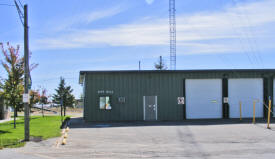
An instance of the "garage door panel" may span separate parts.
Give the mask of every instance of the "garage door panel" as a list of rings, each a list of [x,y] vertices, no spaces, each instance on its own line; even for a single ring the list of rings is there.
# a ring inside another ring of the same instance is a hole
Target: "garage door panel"
[[[214,118],[221,118],[222,116],[222,83],[221,79],[187,79],[186,82],[186,118],[189,119],[195,119]]]
[[[242,117],[247,118],[253,117],[253,101],[256,101],[255,108],[255,116],[258,117],[263,117],[263,109],[262,105],[263,101],[263,80],[260,78],[253,78],[248,79],[229,79],[228,82],[228,98],[229,102],[230,118],[239,118],[240,116],[240,106],[239,104],[241,100],[242,106]]]

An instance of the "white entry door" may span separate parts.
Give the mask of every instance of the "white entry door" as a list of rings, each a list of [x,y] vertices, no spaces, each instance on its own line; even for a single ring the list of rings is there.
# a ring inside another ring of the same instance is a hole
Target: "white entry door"
[[[149,121],[157,120],[157,96],[144,96],[143,98],[144,116],[144,120]]]
[[[240,116],[240,107],[239,103],[241,100],[242,106],[242,117],[246,118],[250,118],[253,117],[253,101],[256,101],[255,108],[255,116],[258,117],[263,117],[263,80],[260,78],[244,78],[240,79],[229,79],[228,82],[228,91],[229,113],[230,118],[239,118]]]
[[[220,79],[187,79],[186,82],[186,118],[189,119],[195,119],[214,118],[222,118],[222,80]]]

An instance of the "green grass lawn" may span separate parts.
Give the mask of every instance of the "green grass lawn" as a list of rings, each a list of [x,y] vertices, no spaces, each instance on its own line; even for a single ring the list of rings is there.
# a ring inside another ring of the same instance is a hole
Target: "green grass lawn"
[[[45,139],[53,137],[57,137],[61,135],[60,124],[61,126],[61,121],[60,116],[45,116],[44,118],[41,116],[32,116],[30,122],[30,136],[35,137],[39,137],[43,139]],[[24,145],[24,143],[18,143],[16,142],[24,139],[24,119],[23,117],[19,117],[16,122],[16,129],[13,128],[13,121],[6,122],[4,123],[0,123],[0,148],[3,147],[8,147],[3,145],[5,145],[15,143],[13,146],[7,146],[10,147],[16,147]]]

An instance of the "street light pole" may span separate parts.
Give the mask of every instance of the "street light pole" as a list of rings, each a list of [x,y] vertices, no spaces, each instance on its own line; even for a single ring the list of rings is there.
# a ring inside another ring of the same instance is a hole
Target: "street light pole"
[[[28,26],[28,6],[26,5],[24,5],[24,72],[25,76],[24,81],[24,94],[27,95],[28,100],[29,98],[29,62],[29,47]],[[25,141],[29,141],[30,140],[29,119],[30,112],[29,108],[29,104],[28,101],[25,101],[24,104],[24,119],[25,125],[24,123],[25,137]]]

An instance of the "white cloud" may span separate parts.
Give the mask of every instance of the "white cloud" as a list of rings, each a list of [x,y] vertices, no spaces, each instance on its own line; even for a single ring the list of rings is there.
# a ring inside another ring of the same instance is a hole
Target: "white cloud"
[[[113,7],[104,9],[105,10],[96,10],[94,11],[81,13],[68,18],[60,19],[55,20],[57,21],[49,21],[47,27],[51,26],[50,29],[52,26],[52,24],[56,24],[53,30],[53,31],[58,32],[66,30],[74,30],[72,29],[76,26],[82,25],[86,25],[102,19],[114,16],[124,11],[125,9],[123,6],[119,5]]]
[[[87,23],[90,23],[95,21],[101,19],[108,17],[111,17],[120,13],[124,10],[123,8],[119,6],[115,6],[115,7],[103,10],[97,11],[92,12],[87,14],[88,15],[81,15],[81,17],[79,16],[78,18],[83,21]]]
[[[272,39],[271,31],[274,35],[274,30],[269,30],[275,23],[275,18],[273,14],[275,7],[275,1],[268,0],[251,3],[243,3],[236,6],[229,6],[223,10],[218,12],[206,12],[189,15],[177,15],[177,38],[178,52],[191,53],[211,53],[234,52],[239,52],[243,49],[247,50],[252,49],[257,49],[255,45],[253,45],[255,39],[265,40],[266,36]],[[36,49],[54,49],[77,48],[83,48],[106,46],[131,46],[154,45],[169,45],[169,27],[167,18],[162,18],[158,19],[153,19],[143,20],[130,24],[123,24],[111,28],[94,30],[92,29],[78,30],[58,36],[40,39],[35,42],[35,46],[40,46]],[[275,39],[272,40],[261,42],[261,47],[274,47],[274,45],[270,45],[270,43],[274,43]],[[92,21],[101,17],[97,16],[97,14],[93,14],[91,17],[87,16],[83,18]],[[115,11],[106,12],[106,15],[113,15],[109,13],[116,13],[116,8]]]
[[[153,3],[155,1],[153,0],[145,0],[148,5],[149,3],[149,5]]]

